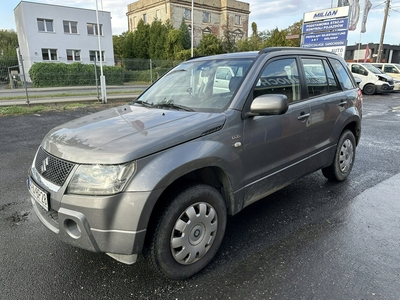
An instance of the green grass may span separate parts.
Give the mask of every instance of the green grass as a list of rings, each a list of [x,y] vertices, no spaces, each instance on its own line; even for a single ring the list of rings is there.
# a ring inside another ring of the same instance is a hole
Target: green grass
[[[116,106],[121,105],[127,104],[129,102],[119,101],[113,101],[104,105],[99,102],[89,103],[76,103],[43,105],[33,105],[27,106],[17,105],[0,107],[0,116],[12,116],[16,115],[37,114],[52,111],[60,111],[71,110],[81,108],[104,108],[104,109]]]
[[[89,92],[85,93],[57,93],[53,94],[33,95],[29,95],[29,99],[33,99],[54,98],[64,97],[85,96],[97,96],[97,92]],[[129,94],[135,94],[140,93],[143,91],[141,90],[135,90],[133,91],[108,91],[107,93],[108,95]],[[26,98],[25,94],[24,96],[16,96],[0,97],[0,101],[3,100],[15,100],[26,99]]]

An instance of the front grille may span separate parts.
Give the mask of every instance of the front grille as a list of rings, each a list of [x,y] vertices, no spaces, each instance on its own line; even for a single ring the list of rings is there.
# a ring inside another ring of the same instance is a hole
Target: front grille
[[[70,162],[60,159],[44,151],[42,147],[40,147],[35,161],[35,167],[38,172],[47,180],[61,187],[65,182],[72,169],[74,168],[74,164]]]

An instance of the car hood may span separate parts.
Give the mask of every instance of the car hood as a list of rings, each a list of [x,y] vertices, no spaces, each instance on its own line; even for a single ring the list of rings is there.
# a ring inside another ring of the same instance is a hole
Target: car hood
[[[122,163],[143,157],[188,141],[222,128],[226,119],[225,115],[218,113],[191,112],[172,110],[166,110],[126,105],[86,116],[66,123],[51,130],[43,140],[42,147],[51,154],[65,160],[77,163],[94,164],[113,164]]]

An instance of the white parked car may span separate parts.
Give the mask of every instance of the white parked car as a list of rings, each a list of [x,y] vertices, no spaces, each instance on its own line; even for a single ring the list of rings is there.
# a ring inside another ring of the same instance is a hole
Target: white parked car
[[[347,65],[354,76],[362,80],[359,86],[365,95],[371,95],[377,93],[385,93],[393,91],[394,87],[394,81],[392,77],[384,73],[375,67],[371,64],[367,63],[348,63]]]

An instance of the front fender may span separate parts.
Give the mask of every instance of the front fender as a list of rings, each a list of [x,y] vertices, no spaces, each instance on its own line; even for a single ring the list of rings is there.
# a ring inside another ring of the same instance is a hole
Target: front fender
[[[137,161],[137,170],[127,189],[129,191],[148,191],[164,189],[179,178],[193,171],[206,167],[217,167],[227,174],[234,190],[237,188],[237,184],[242,181],[242,172],[241,151],[231,145],[216,141],[218,138],[214,140],[198,140],[185,143],[141,159]]]

